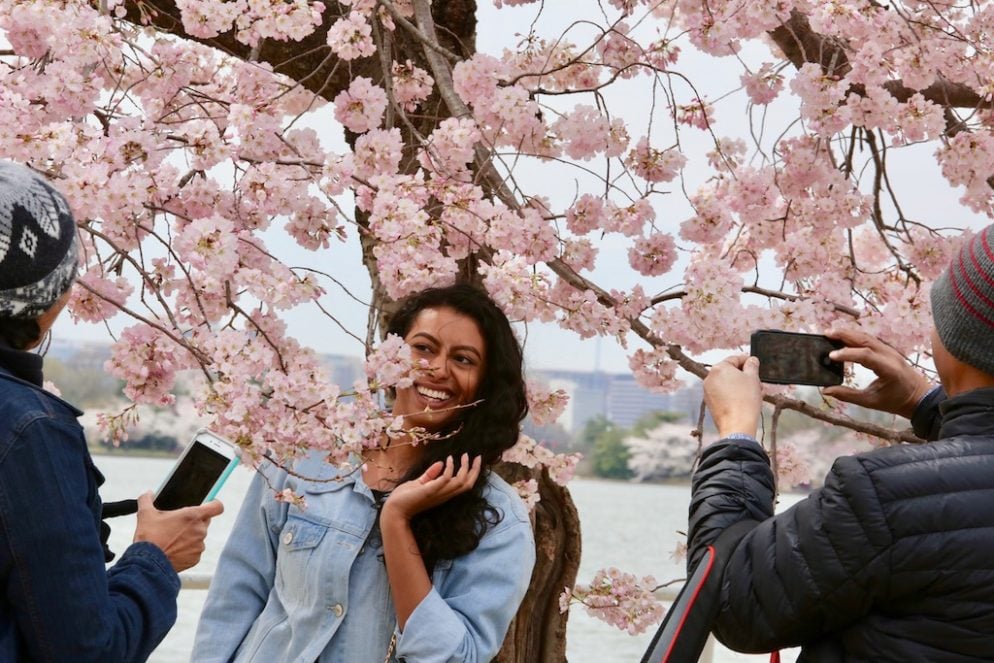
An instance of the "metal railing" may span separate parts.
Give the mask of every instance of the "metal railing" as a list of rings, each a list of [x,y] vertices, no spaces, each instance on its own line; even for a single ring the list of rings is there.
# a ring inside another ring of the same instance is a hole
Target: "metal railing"
[[[184,572],[179,575],[181,582],[181,590],[208,590],[213,575],[209,573],[198,573]]]

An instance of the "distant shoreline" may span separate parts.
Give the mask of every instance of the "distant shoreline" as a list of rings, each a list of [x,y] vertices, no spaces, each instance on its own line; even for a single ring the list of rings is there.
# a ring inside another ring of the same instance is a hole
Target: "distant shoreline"
[[[89,446],[90,455],[96,456],[147,458],[159,458],[174,459],[178,457],[180,452],[155,451],[151,450],[124,450],[120,449],[114,450],[110,450],[106,447],[100,446]]]

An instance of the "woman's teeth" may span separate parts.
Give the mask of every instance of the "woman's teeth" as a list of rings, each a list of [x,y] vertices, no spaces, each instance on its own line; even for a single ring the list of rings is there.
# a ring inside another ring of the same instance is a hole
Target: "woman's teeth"
[[[417,390],[421,395],[434,400],[447,400],[450,396],[447,392],[420,387]]]

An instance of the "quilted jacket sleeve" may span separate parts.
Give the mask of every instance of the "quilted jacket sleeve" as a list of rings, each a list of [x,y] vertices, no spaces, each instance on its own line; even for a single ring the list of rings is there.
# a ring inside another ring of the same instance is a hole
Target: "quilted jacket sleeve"
[[[763,521],[744,537],[732,553],[723,575],[721,605],[714,629],[715,636],[731,648],[747,652],[765,652],[819,639],[822,635],[836,631],[867,613],[879,586],[892,538],[870,478],[856,456],[837,460],[823,488],[785,512],[773,517],[773,478],[765,453],[755,441],[721,441],[706,450],[693,481],[689,537],[691,564],[725,527],[746,517]]]

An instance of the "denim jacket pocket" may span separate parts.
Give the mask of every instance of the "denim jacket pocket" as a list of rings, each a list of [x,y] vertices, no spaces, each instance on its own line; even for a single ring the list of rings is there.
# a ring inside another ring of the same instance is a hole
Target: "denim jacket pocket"
[[[289,516],[280,534],[280,547],[287,551],[299,551],[314,548],[319,544],[328,530],[327,526],[296,517]]]
[[[319,591],[325,581],[322,577],[322,566],[318,547],[328,534],[328,526],[290,515],[278,536],[274,588],[288,614],[292,614],[313,602],[314,598],[311,594]]]

